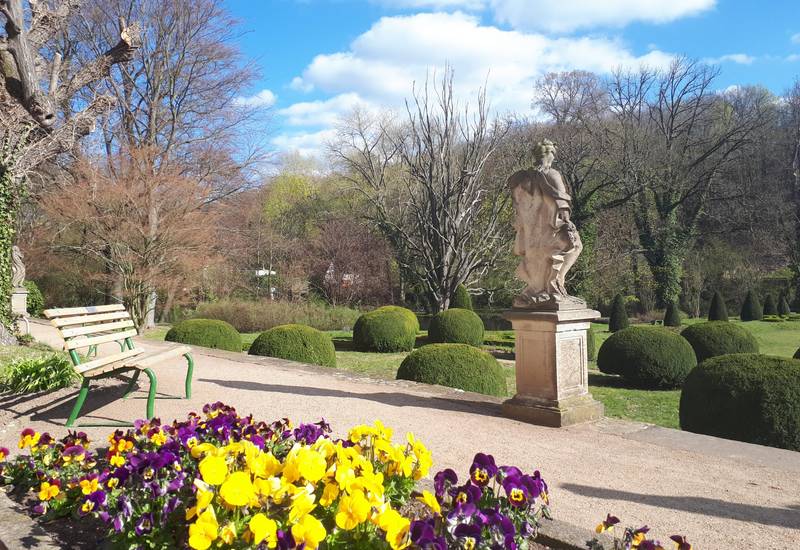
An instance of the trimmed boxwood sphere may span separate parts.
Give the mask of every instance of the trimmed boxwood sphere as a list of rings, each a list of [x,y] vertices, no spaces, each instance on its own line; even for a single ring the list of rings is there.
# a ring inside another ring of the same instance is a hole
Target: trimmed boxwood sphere
[[[679,387],[687,375],[697,364],[695,353],[686,339],[671,330],[660,327],[646,326],[636,326],[621,330],[611,335],[601,346],[598,355],[597,364],[600,371],[609,374],[619,374],[632,383],[642,388],[662,389]]]
[[[260,334],[253,343],[248,352],[251,355],[274,357],[310,364],[331,367],[336,367],[336,358],[334,345],[330,337],[316,329],[308,326],[296,324],[288,324],[274,327]]]
[[[242,341],[239,332],[231,325],[225,321],[209,319],[190,319],[176,324],[170,329],[165,337],[167,341],[189,344],[230,351],[242,351]]]
[[[415,314],[410,310],[397,306],[385,306],[359,316],[353,328],[353,340],[354,346],[358,351],[391,352],[409,351],[413,349],[419,329],[419,323]]]
[[[710,358],[722,355],[738,353],[759,353],[759,346],[757,340],[748,330],[741,326],[725,321],[709,321],[687,327],[681,334],[690,344],[694,350],[698,363]]]
[[[690,373],[685,382],[680,401],[680,423],[683,430],[736,440],[800,451],[800,361],[788,358],[750,354],[734,354],[720,356],[707,360]]]
[[[466,309],[452,308],[437,314],[432,318],[428,331],[428,341],[432,343],[460,343],[479,347],[483,344],[484,326],[479,316],[472,311]]]
[[[395,378],[431,384],[436,384],[494,396],[506,396],[507,389],[504,371],[496,359],[488,353],[466,344],[441,343],[426,345],[414,351],[404,359]]]

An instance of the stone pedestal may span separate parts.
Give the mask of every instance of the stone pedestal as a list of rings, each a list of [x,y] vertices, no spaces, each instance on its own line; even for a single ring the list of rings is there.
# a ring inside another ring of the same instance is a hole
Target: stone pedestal
[[[12,309],[12,314],[26,317],[28,316],[27,309],[27,302],[28,290],[24,287],[13,287],[11,303]]]
[[[504,317],[511,321],[516,337],[516,372],[517,394],[503,404],[503,415],[522,421],[552,427],[561,427],[581,422],[599,419],[603,416],[603,405],[595,400],[588,391],[587,333],[591,320],[600,317],[599,312],[582,307],[578,308],[568,307],[551,310],[512,310],[505,313]]]

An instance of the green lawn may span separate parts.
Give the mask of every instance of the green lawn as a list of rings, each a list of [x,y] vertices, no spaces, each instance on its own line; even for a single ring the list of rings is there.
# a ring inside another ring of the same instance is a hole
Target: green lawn
[[[601,373],[596,369],[595,363],[591,361],[589,379],[590,390],[597,400],[604,402],[606,415],[673,428],[679,428],[678,413],[680,390],[656,391],[629,387],[620,377]],[[352,351],[351,332],[329,332],[337,349],[337,368],[380,379],[392,380],[406,353],[377,354]],[[800,346],[800,321],[767,322],[763,321],[742,323],[736,319],[730,322],[740,323],[753,333],[759,343],[761,352],[765,354],[791,357]],[[514,331],[487,331],[484,340],[484,348],[498,353],[500,357],[508,357],[514,350]],[[597,339],[597,349],[609,335],[607,325],[593,324]],[[514,367],[504,362],[510,396],[515,393]],[[169,327],[159,327],[147,333],[146,338],[163,340]],[[243,349],[247,350],[259,333],[243,333]],[[417,342],[417,347],[425,344],[426,334],[422,332]],[[703,320],[686,319],[684,325],[694,324]]]
[[[16,359],[24,359],[42,356],[57,351],[48,346],[40,343],[35,343],[28,346],[0,346],[0,374],[4,370],[5,366]]]

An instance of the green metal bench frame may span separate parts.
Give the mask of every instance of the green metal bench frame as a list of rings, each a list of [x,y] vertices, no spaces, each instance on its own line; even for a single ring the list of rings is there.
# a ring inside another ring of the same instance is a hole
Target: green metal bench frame
[[[167,359],[183,356],[187,362],[185,381],[185,399],[191,399],[194,364],[190,348],[181,346],[145,355],[144,350],[135,348],[132,337],[136,331],[128,313],[121,304],[76,308],[58,308],[45,310],[44,314],[58,330],[65,342],[65,347],[76,371],[82,378],[82,383],[75,403],[65,425],[71,428],[77,419],[88,395],[92,380],[97,380],[133,371],[123,396],[127,398],[133,391],[139,377],[143,371],[149,379],[149,386],[146,409],[147,420],[153,418],[157,387],[157,379],[150,366]],[[120,354],[98,357],[98,344],[116,342],[120,347]],[[83,362],[78,350],[83,347],[87,348],[87,358],[95,355],[95,360]],[[114,426],[127,425],[131,423],[114,423],[110,424],[92,424]],[[170,400],[176,397],[166,396]]]

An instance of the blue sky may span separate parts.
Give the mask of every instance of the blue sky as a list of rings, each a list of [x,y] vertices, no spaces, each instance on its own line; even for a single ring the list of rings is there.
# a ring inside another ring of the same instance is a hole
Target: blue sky
[[[271,111],[267,140],[275,151],[320,155],[334,131],[336,120],[356,107],[376,111],[401,107],[414,82],[447,63],[454,67],[457,93],[467,99],[486,81],[490,98],[496,111],[531,115],[532,85],[539,75],[555,70],[585,69],[604,74],[617,66],[664,65],[675,55],[684,54],[720,64],[722,72],[717,85],[720,90],[732,85],[761,84],[779,94],[800,76],[800,10],[796,0],[470,0],[225,0],[226,5],[242,22],[241,50],[260,67],[261,77],[244,100]]]

